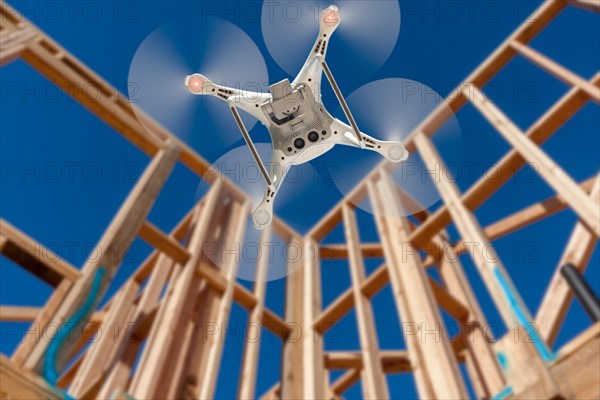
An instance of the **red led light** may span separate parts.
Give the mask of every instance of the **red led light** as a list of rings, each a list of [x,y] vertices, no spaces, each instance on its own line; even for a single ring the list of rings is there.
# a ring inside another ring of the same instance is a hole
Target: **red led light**
[[[202,92],[203,87],[203,83],[204,83],[202,78],[198,76],[193,75],[189,77],[188,84],[188,88],[191,92],[195,93],[199,93]]]
[[[336,25],[340,22],[339,19],[339,13],[337,10],[329,9],[324,12],[323,17],[322,19],[324,24],[329,27],[332,27]]]

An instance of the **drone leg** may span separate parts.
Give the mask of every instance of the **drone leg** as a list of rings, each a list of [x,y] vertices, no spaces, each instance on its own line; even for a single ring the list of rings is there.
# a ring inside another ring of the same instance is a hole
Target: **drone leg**
[[[408,158],[409,154],[401,142],[387,141],[382,141],[375,138],[360,131],[362,142],[359,143],[356,139],[351,127],[336,118],[332,125],[331,130],[338,133],[334,135],[336,143],[349,146],[361,148],[379,153],[384,157],[395,163],[404,161]]]
[[[341,91],[334,78],[332,73],[327,64],[323,56],[317,56],[321,63],[324,72],[339,102],[346,117],[350,123],[352,129],[351,131],[354,135],[360,148],[364,148],[366,143],[363,143],[363,139],[359,129]]]
[[[277,161],[274,161],[271,166],[271,179],[273,183],[266,188],[263,198],[253,213],[253,221],[256,229],[261,230],[263,229],[271,223],[273,215],[273,206],[276,196],[285,176],[286,171],[286,167]],[[277,160],[280,155],[274,153],[273,160]]]
[[[236,107],[234,98],[230,98],[227,102],[234,117],[236,123],[246,143],[250,150],[252,155],[260,170],[260,171],[268,186],[272,186],[272,182],[270,177],[264,164],[246,128]]]

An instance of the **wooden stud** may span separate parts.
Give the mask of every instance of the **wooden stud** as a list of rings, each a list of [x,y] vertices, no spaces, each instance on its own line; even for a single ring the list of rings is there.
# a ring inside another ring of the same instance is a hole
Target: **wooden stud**
[[[192,292],[197,281],[193,279],[198,264],[201,258],[202,245],[221,192],[221,186],[218,181],[211,188],[207,196],[207,202],[197,214],[188,246],[192,250],[190,258],[186,264],[177,269],[178,273],[174,273],[171,284],[159,310],[160,319],[154,322],[148,344],[141,359],[140,364],[130,386],[129,392],[135,397],[140,398],[153,397],[158,389],[164,361],[172,350],[175,331],[179,321],[181,311],[187,302],[187,298]]]
[[[323,362],[324,340],[320,333],[314,329],[314,322],[321,310],[321,300],[320,263],[318,259],[318,246],[313,240],[298,241],[296,249],[301,252],[299,256],[302,263],[302,309],[301,316],[302,338],[303,392],[303,397],[316,399],[325,397],[326,377]],[[288,253],[288,258],[294,257]]]
[[[418,351],[421,355],[420,365],[427,377],[433,397],[465,398],[467,394],[454,353],[448,342],[441,337],[441,328],[442,320],[418,254],[408,241],[409,227],[407,220],[403,217],[403,209],[389,175],[383,172],[377,185],[369,190],[376,216],[376,224],[382,243],[386,243],[385,249],[390,275],[394,288],[394,294],[398,297],[400,292],[405,298],[404,312],[400,311],[408,344],[408,338],[412,336],[418,350],[409,347],[409,351]],[[420,395],[424,397],[424,388],[416,377]],[[427,332],[434,334],[435,339],[427,339]],[[409,326],[416,330],[408,333]],[[417,372],[413,365],[413,371]]]
[[[460,195],[455,183],[443,179],[435,181],[443,201],[448,206],[454,222],[464,241],[478,244],[477,248],[472,250],[470,255],[476,266],[507,326],[522,330],[520,323],[525,323],[532,320],[523,301],[514,287],[501,261],[486,237],[480,225],[460,201]],[[523,341],[515,343],[505,337],[504,344],[504,351],[510,360],[510,368],[505,372],[509,384],[518,392],[528,386],[530,379],[538,379],[541,383],[540,388],[548,398],[556,396],[558,389],[545,364],[542,356],[532,343]],[[420,135],[415,138],[420,154],[430,169],[436,166],[444,168],[443,161],[429,138],[424,135]],[[526,321],[521,321],[521,315],[525,316]],[[512,298],[508,298],[509,292]]]
[[[224,344],[219,335],[210,335],[205,344],[208,349],[208,353],[206,363],[207,372],[200,383],[200,387],[198,399],[213,398],[217,380]],[[221,327],[228,322],[234,291],[234,285],[239,264],[239,258],[237,255],[233,257],[229,256],[227,260],[223,260],[224,264],[223,268],[228,285],[219,302],[217,317],[214,322]],[[243,242],[247,219],[243,218],[248,214],[249,205],[246,201],[243,205],[235,204],[231,213],[230,231],[224,243],[232,248],[240,247]]]
[[[102,237],[98,245],[102,252],[100,256],[89,260],[82,269],[83,276],[73,286],[50,322],[60,327],[86,301],[92,283],[99,268],[104,268],[106,276],[100,283],[99,289],[93,302],[94,307],[100,300],[121,263],[124,255],[150,210],[159,192],[175,164],[179,152],[170,143],[167,148],[161,150],[151,162]],[[50,340],[39,341],[24,365],[29,369],[41,372],[44,357]],[[69,340],[64,342],[57,354],[55,362],[59,370],[65,365],[71,353],[74,342]],[[80,324],[76,327],[76,331],[81,332],[91,316],[89,313],[81,319]]]
[[[64,278],[70,281],[75,281],[81,277],[81,272],[76,268],[46,247],[28,236],[3,219],[0,219],[0,233],[4,239],[1,251],[1,254],[30,272],[43,281],[54,287],[58,286]]]
[[[100,329],[104,334],[95,342],[90,347],[87,351],[81,365],[70,387],[69,392],[72,396],[79,398],[90,389],[91,383],[99,376],[105,375],[110,367],[120,345],[127,337],[127,330],[133,328],[129,319],[131,312],[131,308],[139,287],[135,282],[130,281],[122,288],[117,297],[115,303],[102,323]]]
[[[245,343],[238,393],[238,399],[254,399],[256,396],[255,391],[258,367],[260,344],[260,340],[252,340]],[[260,258],[257,263],[254,287],[254,295],[257,301],[250,314],[248,321],[248,327],[255,329],[259,329],[259,336],[266,296],[266,282],[269,263],[269,255],[263,251]],[[260,248],[264,249],[266,244],[271,240],[271,230],[268,226],[261,234],[260,243]]]
[[[362,381],[363,397],[367,399],[381,399],[390,397],[387,384],[381,364],[373,311],[369,299],[362,293],[361,286],[366,281],[366,275],[364,262],[359,249],[360,241],[355,213],[347,204],[342,209],[346,240],[349,252],[349,261],[359,337],[363,360]]]
[[[575,227],[556,269],[549,286],[545,294],[536,317],[536,322],[538,326],[540,334],[551,344],[556,340],[560,328],[565,318],[572,299],[572,292],[569,286],[562,276],[560,269],[564,265],[569,263],[574,265],[582,272],[585,270],[591,258],[597,243],[597,237],[583,224],[579,221]],[[600,176],[596,176],[595,183],[590,197],[597,205],[600,204]]]
[[[511,45],[511,46],[527,59],[565,83],[571,86],[577,87],[588,94],[596,103],[600,103],[600,89],[579,76],[528,46],[515,40]]]
[[[527,160],[532,164],[548,184],[568,202],[571,207],[590,228],[595,232],[596,236],[600,236],[600,211],[596,204],[588,198],[577,184],[539,147],[524,135],[516,125],[511,121],[488,99],[474,85],[467,85],[464,90],[474,105],[492,124],[505,139]]]

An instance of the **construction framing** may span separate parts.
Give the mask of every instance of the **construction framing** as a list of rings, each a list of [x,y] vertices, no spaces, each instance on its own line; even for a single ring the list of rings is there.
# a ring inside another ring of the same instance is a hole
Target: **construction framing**
[[[414,130],[406,144],[410,152],[419,152],[430,168],[445,165],[431,138],[450,116],[447,105],[455,112],[470,102],[512,147],[496,164],[505,172],[496,180],[481,178],[463,194],[452,181],[435,181],[444,204],[434,212],[421,211],[412,218],[397,217],[412,199],[389,178],[393,165],[384,161],[303,237],[277,218],[260,238],[267,243],[273,234],[304,249],[301,260],[290,260],[284,317],[265,306],[267,261],[259,261],[254,289],[248,290],[236,281],[237,261],[229,259],[218,262],[203,257],[203,243],[209,240],[223,244],[242,243],[250,208],[248,195],[212,171],[207,161],[148,117],[140,117],[126,98],[69,52],[2,2],[0,32],[0,66],[21,58],[148,155],[151,160],[97,245],[107,254],[78,268],[48,251],[31,251],[44,247],[5,220],[0,221],[0,252],[55,289],[43,308],[1,306],[1,321],[31,321],[51,338],[59,339],[57,331],[44,330],[70,320],[97,293],[88,311],[74,329],[74,338],[53,350],[51,340],[22,340],[11,357],[0,357],[1,398],[62,398],[64,389],[74,398],[189,398],[206,399],[214,397],[225,343],[215,335],[199,340],[205,322],[227,322],[234,301],[249,312],[248,322],[261,324],[282,339],[281,380],[263,395],[255,392],[261,342],[245,342],[238,388],[239,398],[290,399],[340,398],[359,379],[365,399],[393,398],[385,374],[412,373],[420,398],[467,398],[470,385],[477,398],[600,398],[600,323],[593,324],[557,352],[551,351],[573,297],[559,270],[567,262],[585,271],[600,235],[600,175],[576,183],[540,146],[588,102],[600,103],[600,73],[584,79],[527,45],[566,7],[580,7],[591,12],[600,12],[600,0],[548,0],[480,65],[455,91]],[[567,208],[579,217],[535,318],[528,312],[499,257],[489,257],[490,248],[485,245]],[[569,90],[526,131],[521,131],[481,90],[517,54],[568,85]],[[433,328],[444,325],[441,309],[469,332],[470,340],[420,340],[418,335],[405,333],[405,349],[380,350],[370,299],[389,283],[400,321]],[[210,183],[210,189],[171,233],[162,232],[146,218],[175,164],[180,163]],[[527,163],[536,163],[539,175],[557,194],[484,227],[473,213]],[[527,340],[513,340],[512,334],[492,339],[485,334],[486,319],[458,257],[473,241],[489,252],[486,258],[479,249],[469,253],[506,326],[516,326]],[[139,237],[155,249],[103,308],[97,305],[120,265],[127,245]],[[352,285],[323,310],[320,259],[347,258]],[[351,310],[355,311],[360,348],[341,352],[324,351],[322,336]],[[379,242],[362,244],[354,205],[365,198],[372,204]],[[101,339],[87,346],[85,338],[98,329],[117,323],[134,328],[120,332],[118,340]],[[346,242],[331,246],[320,246],[322,239],[342,224]],[[384,258],[384,263],[367,276],[364,265],[367,257]],[[82,90],[92,84],[103,96],[92,101]],[[451,243],[445,229],[452,223],[461,239]],[[430,279],[426,269],[437,268],[442,284]],[[331,383],[329,370],[347,371]],[[48,353],[55,351],[55,365],[47,370]],[[540,329],[533,333],[524,324],[534,320]],[[460,364],[466,365],[466,376],[461,373]]]

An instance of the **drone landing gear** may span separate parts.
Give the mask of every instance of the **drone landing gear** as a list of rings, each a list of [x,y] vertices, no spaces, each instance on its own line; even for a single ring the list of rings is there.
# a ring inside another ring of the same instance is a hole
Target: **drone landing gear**
[[[273,201],[275,196],[275,192],[269,187],[266,191],[262,201],[258,206],[253,213],[252,218],[256,229],[262,230],[271,223],[273,215]]]

